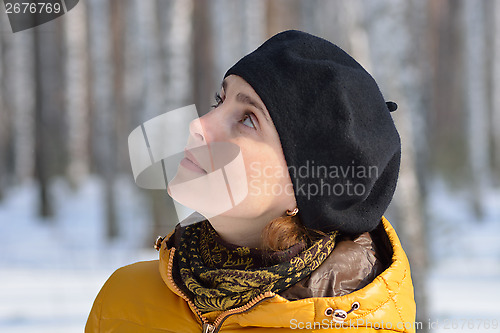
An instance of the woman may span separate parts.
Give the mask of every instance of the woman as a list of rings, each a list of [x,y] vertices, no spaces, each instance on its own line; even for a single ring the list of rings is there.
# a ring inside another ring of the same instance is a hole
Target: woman
[[[349,55],[326,40],[298,31],[287,31],[274,36],[227,71],[213,110],[191,124],[186,152],[175,178],[169,183],[169,193],[176,200],[196,210],[206,217],[204,221],[186,226],[179,224],[171,235],[158,241],[159,261],[137,263],[117,270],[108,280],[97,297],[87,323],[86,332],[235,332],[250,329],[254,332],[304,330],[367,331],[379,329],[400,332],[414,332],[415,308],[409,265],[396,234],[387,220],[382,216],[392,198],[399,170],[400,140],[389,112],[396,109],[395,103],[385,102],[373,78]],[[231,172],[228,161],[238,154],[242,155],[241,172]],[[218,189],[214,195],[200,199],[194,186]],[[223,153],[232,150],[216,149],[219,143],[238,148],[236,153]],[[209,176],[223,169],[224,183],[218,182]],[[231,205],[220,204],[228,197]]]

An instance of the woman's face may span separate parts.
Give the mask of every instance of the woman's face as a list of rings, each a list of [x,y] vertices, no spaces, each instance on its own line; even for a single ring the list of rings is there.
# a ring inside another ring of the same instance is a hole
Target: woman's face
[[[185,157],[180,164],[176,176],[169,184],[169,193],[176,200],[187,206],[196,210],[205,215],[252,219],[258,218],[271,220],[281,215],[288,209],[293,209],[296,205],[293,189],[277,131],[263,102],[250,85],[239,76],[231,75],[225,79],[213,109],[202,117],[191,122],[190,131]],[[231,205],[225,206],[221,203],[229,196]]]

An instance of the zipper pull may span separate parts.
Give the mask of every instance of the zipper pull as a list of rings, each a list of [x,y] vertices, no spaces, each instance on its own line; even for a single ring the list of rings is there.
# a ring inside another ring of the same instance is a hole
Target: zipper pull
[[[204,323],[202,329],[202,333],[213,333],[215,328],[214,326],[208,323]]]

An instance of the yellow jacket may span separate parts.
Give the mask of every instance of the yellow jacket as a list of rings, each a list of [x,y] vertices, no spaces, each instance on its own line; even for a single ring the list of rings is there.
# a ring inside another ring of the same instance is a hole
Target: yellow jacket
[[[85,329],[85,333],[104,332],[134,333],[147,332],[237,332],[252,328],[252,332],[292,332],[298,329],[302,332],[409,332],[415,332],[415,305],[409,263],[394,229],[386,219],[382,218],[384,228],[392,248],[392,263],[370,283],[361,289],[340,297],[315,297],[290,301],[276,294],[266,293],[242,307],[224,312],[211,312],[202,316],[174,283],[172,277],[172,264],[175,248],[168,250],[164,241],[160,253],[160,259],[155,261],[141,262],[118,269],[107,281],[96,298]]]

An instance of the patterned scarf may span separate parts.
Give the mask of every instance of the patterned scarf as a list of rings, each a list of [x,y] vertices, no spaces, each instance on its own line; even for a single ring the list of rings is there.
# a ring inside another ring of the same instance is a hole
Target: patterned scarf
[[[183,284],[195,306],[203,313],[214,311],[223,311],[244,305],[257,296],[267,291],[278,293],[283,291],[307,276],[323,263],[333,250],[335,243],[336,232],[331,233],[321,239],[316,241],[305,250],[305,244],[300,243],[286,250],[272,253],[226,243],[219,237],[207,220],[187,227],[181,237],[177,260],[181,279]]]

